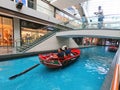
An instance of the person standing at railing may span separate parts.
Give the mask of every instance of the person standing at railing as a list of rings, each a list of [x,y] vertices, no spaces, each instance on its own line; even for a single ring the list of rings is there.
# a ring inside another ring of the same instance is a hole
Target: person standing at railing
[[[87,24],[87,21],[85,15],[83,15],[81,19],[82,23],[82,29],[85,29]]]
[[[98,8],[98,12],[93,13],[96,14],[98,17],[98,27],[100,30],[103,26],[103,21],[104,17],[102,7],[100,5]]]

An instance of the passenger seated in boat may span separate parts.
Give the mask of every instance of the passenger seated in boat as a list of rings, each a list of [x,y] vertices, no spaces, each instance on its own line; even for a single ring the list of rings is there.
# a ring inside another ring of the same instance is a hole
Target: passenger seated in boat
[[[59,47],[57,55],[59,59],[64,59],[64,52],[61,47],[60,49]]]
[[[70,56],[71,54],[71,50],[69,48],[65,47],[64,50],[66,56]]]
[[[57,59],[58,57],[55,53],[51,53],[50,55],[50,59]]]
[[[68,47],[65,45],[63,46],[62,47],[63,52],[65,49],[65,47]]]

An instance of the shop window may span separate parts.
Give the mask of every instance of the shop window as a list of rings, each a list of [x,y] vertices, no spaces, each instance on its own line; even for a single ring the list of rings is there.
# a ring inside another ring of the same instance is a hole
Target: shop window
[[[47,26],[44,25],[31,22],[27,21],[21,20],[21,35],[22,41],[21,39],[22,42],[21,43],[22,45],[27,44],[33,43],[36,39],[37,40],[46,34],[50,32],[52,32],[46,28],[45,27]]]
[[[0,16],[0,46],[12,46],[13,42],[13,23],[11,18],[4,17]]]

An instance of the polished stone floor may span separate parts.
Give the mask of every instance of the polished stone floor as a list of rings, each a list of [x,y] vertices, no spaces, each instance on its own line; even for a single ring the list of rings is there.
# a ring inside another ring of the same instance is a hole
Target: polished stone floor
[[[15,48],[11,47],[0,47],[0,55],[11,54],[15,54],[16,52]]]

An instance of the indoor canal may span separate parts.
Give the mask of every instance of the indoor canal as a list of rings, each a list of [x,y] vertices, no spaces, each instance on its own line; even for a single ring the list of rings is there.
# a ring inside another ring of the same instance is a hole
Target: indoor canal
[[[97,47],[83,48],[79,50],[81,50],[81,54],[77,61],[74,63],[73,63],[66,67],[57,69],[50,69],[40,63],[39,60],[38,56],[24,57],[14,59],[0,62],[0,90],[100,90],[111,64],[114,57],[115,53],[107,51],[107,47],[99,46]],[[23,71],[32,66],[36,65],[37,64],[41,64],[36,67],[28,72],[22,75],[10,80],[9,77],[17,74]]]

